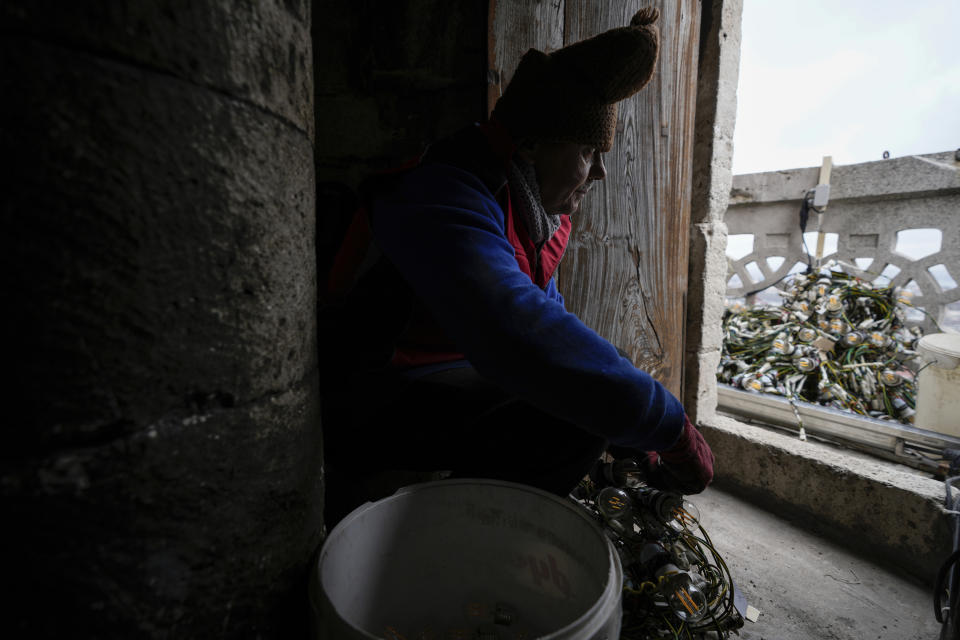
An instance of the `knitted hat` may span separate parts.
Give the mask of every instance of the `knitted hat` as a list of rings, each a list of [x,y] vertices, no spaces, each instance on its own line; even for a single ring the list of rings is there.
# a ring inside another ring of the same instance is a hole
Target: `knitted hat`
[[[652,76],[659,50],[659,33],[654,23],[660,15],[657,9],[648,7],[637,12],[627,27],[616,28],[547,54],[532,48],[522,58],[510,83],[495,105],[494,116],[516,137],[526,137],[542,141],[571,142],[595,146],[605,152],[612,148],[617,118],[617,102],[631,96],[645,86]]]

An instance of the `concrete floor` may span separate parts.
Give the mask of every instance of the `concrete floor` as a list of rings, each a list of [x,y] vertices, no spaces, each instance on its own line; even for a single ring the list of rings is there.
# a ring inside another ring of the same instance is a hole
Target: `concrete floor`
[[[746,622],[739,635],[743,640],[937,640],[941,629],[934,616],[932,590],[869,562],[788,522],[718,489],[712,488],[690,499],[699,509],[703,526],[728,566],[735,581],[751,605],[762,612],[756,623]]]

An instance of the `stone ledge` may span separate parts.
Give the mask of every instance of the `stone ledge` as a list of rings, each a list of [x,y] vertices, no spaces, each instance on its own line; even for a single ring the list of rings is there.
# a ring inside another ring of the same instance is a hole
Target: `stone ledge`
[[[809,440],[805,441],[760,427],[745,424],[724,416],[716,415],[702,420],[701,427],[716,456],[716,485],[749,500],[773,513],[884,565],[889,566],[925,583],[932,584],[940,565],[952,549],[952,516],[946,512],[944,484],[901,465],[842,450],[825,443]]]
[[[956,161],[954,150],[927,154],[907,156],[885,160],[845,165],[834,165],[832,170],[830,204],[845,200],[866,200],[871,201],[895,198],[915,198],[927,194],[955,194],[960,187],[960,161]],[[738,175],[733,177],[729,206],[765,204],[780,202],[799,202],[804,192],[817,184],[819,177],[819,167],[811,167]]]

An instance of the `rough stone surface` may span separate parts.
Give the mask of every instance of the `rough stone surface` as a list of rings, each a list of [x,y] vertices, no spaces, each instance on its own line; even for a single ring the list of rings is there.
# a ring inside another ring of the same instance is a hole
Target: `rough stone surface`
[[[960,192],[960,161],[955,160],[955,152],[947,151],[850,165],[834,165],[831,172],[830,203],[853,199],[878,200],[901,197],[918,197],[928,193]],[[820,167],[813,167],[740,175],[734,177],[730,199],[730,205],[800,200],[805,191],[817,185]]]
[[[310,143],[300,130],[249,105],[171,78],[25,40],[6,40],[4,93],[22,92],[12,115],[21,126],[6,133],[6,143],[20,151],[10,175],[17,187],[4,201],[10,249],[0,259],[21,311],[11,335],[42,336],[43,340],[23,341],[17,395],[34,407],[21,428],[2,437],[28,437],[30,446],[58,446],[112,437],[155,421],[174,408],[241,405],[299,382],[315,365],[312,162]]]
[[[685,347],[685,362],[686,380],[684,404],[693,421],[702,420],[711,415],[717,404],[717,389],[715,372],[719,363],[722,340],[721,328],[724,309],[724,298],[717,295],[718,283],[723,281],[727,267],[724,251],[726,244],[726,226],[721,222],[698,224],[691,228],[690,241],[691,277],[695,272],[698,277],[688,280],[688,337]],[[699,333],[690,334],[695,328],[699,329]]]
[[[945,490],[943,483],[910,471],[901,466],[853,454],[812,440],[805,441],[758,427],[743,424],[722,416],[715,416],[702,430],[716,456],[716,484],[776,514],[789,517],[808,529],[931,585],[937,570],[952,548],[952,529],[944,505]]]
[[[694,145],[694,163],[691,216],[692,224],[721,221],[727,206],[732,178],[733,137],[736,118],[741,32],[742,0],[714,0],[704,4],[699,57],[699,70]]]
[[[732,139],[736,113],[736,90],[739,67],[741,0],[715,0],[703,4],[694,141],[693,174],[690,233],[686,324],[684,346],[684,381],[682,399],[687,412],[694,421],[712,413],[716,403],[716,387],[715,372],[721,340],[722,298],[715,293],[723,290],[727,269],[724,254],[726,246],[726,228],[722,221],[729,195],[732,160]]]
[[[3,4],[0,149],[16,162],[6,172],[0,278],[9,301],[2,325],[10,341],[7,427],[0,437],[0,493],[8,510],[7,580],[17,586],[5,628],[17,637],[295,637],[306,629],[306,571],[322,533],[322,459],[316,357],[312,72],[308,12],[302,2],[233,4],[211,0],[188,3],[112,3],[109,7],[17,2]]]
[[[722,221],[697,225],[694,229],[692,245],[696,248],[698,259],[702,267],[702,276],[696,283],[696,294],[702,296],[702,309],[704,329],[698,351],[705,352],[719,351],[722,345],[721,321],[725,310],[724,298],[716,295],[727,268],[727,261],[724,253],[727,241],[727,227]]]
[[[171,412],[145,430],[99,445],[67,449],[20,460],[15,469],[4,468],[3,483],[8,523],[33,523],[32,528],[6,527],[14,533],[11,575],[19,577],[6,627],[19,629],[23,637],[62,637],[82,628],[81,637],[290,637],[305,628],[307,561],[320,541],[322,486],[317,469],[322,458],[314,377],[293,389],[240,407]]]
[[[746,622],[738,637],[743,640],[913,640],[938,638],[940,627],[933,614],[931,589],[890,568],[881,566],[850,549],[810,533],[802,522],[774,515],[732,494],[711,487],[704,493],[690,498],[700,511],[704,527],[729,568],[735,582],[749,604],[761,612],[756,622]]]
[[[228,0],[182,1],[153,1],[124,0],[104,3],[60,2],[53,0],[38,0],[33,2],[6,2],[0,8],[5,34],[20,34],[72,52],[83,52],[127,66],[137,66],[148,72],[169,75],[252,104],[282,118],[312,136],[314,122],[309,0],[275,0],[237,3]]]

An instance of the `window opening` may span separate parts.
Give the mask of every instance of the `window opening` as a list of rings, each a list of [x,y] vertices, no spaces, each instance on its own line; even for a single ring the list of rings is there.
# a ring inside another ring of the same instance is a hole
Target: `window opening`
[[[887,285],[900,273],[901,269],[895,265],[887,264],[874,281],[874,284],[881,285]]]
[[[839,234],[835,233],[825,233],[824,244],[823,257],[829,256],[837,252],[838,244]],[[808,231],[803,234],[805,249],[808,255],[815,257],[817,248],[818,232],[814,231]]]
[[[773,256],[771,257],[767,257],[766,260],[767,264],[771,270],[771,271],[775,272],[782,266],[785,261],[785,258],[780,256]]]
[[[936,253],[940,251],[942,242],[942,231],[935,228],[920,228],[897,231],[895,252],[915,261]]]
[[[957,283],[952,277],[944,264],[938,264],[928,268],[927,270],[931,275],[940,287],[942,291],[948,291],[957,287]]]
[[[753,252],[754,238],[754,234],[733,234],[728,236],[727,240],[726,255],[733,260],[740,260]]]

